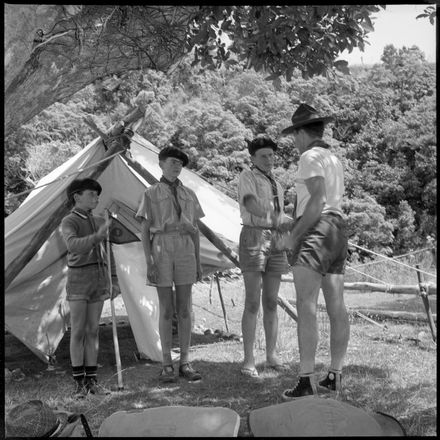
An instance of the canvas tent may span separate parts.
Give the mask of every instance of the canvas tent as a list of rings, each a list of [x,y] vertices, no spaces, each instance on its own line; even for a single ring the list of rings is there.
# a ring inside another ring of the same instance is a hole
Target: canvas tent
[[[5,328],[21,341],[41,359],[48,362],[54,353],[67,327],[69,317],[65,289],[67,268],[66,263],[66,248],[58,226],[36,254],[5,290]],[[31,239],[49,217],[66,200],[65,189],[74,178],[88,177],[90,173],[86,170],[78,174],[73,174],[101,160],[105,153],[102,141],[98,138],[39,182],[37,187],[56,181],[31,192],[17,210],[5,219],[5,269],[28,245]],[[143,356],[156,361],[161,361],[161,349],[158,328],[158,305],[156,289],[146,285],[146,266],[141,241],[113,246],[122,295],[139,352]],[[97,179],[103,187],[99,204],[94,213],[102,216],[106,208],[116,212],[119,220],[140,238],[139,226],[132,214],[136,211],[142,194],[149,183],[129,165],[123,156],[116,156]],[[236,249],[241,228],[238,204],[208,183],[195,173],[184,168],[180,176],[183,183],[195,191],[205,213],[203,223],[207,226],[231,248]],[[158,149],[139,135],[133,134],[130,151],[133,159],[159,180],[162,171],[158,164]],[[235,265],[201,234],[201,258],[204,274],[227,269]]]

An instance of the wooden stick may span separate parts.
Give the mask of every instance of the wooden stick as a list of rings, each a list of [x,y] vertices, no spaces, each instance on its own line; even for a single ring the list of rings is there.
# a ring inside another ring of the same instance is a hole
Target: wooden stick
[[[210,283],[209,296],[209,302],[212,306],[212,292],[213,282],[213,278],[211,275],[210,279]]]
[[[278,305],[292,318],[297,322],[298,322],[298,317],[296,309],[284,298],[280,296],[278,296],[277,301]]]
[[[217,273],[216,272],[215,277],[217,284],[219,295],[221,303],[222,310],[225,323],[226,330],[229,334],[228,322],[227,321],[226,311],[221,290],[219,278]]]
[[[429,324],[434,342],[436,342],[436,329],[432,314],[428,297],[427,293],[423,285],[423,280],[421,272],[417,269],[417,274],[419,283],[420,295],[422,299],[427,315]],[[416,264],[416,268],[419,269],[419,264]]]
[[[383,324],[378,323],[372,319],[361,313],[357,311],[354,311],[355,314],[369,322],[380,327],[384,329],[387,329],[387,326]]]
[[[115,350],[116,365],[117,369],[118,387],[119,392],[124,389],[122,378],[122,371],[121,362],[117,332],[116,319],[115,312],[114,299],[112,293],[112,276],[111,272],[110,243],[109,228],[107,228],[107,232],[106,245],[108,277],[109,281],[109,287],[111,298],[111,307],[112,325],[113,339]],[[107,223],[109,219],[109,213],[107,209],[105,211],[105,219]]]

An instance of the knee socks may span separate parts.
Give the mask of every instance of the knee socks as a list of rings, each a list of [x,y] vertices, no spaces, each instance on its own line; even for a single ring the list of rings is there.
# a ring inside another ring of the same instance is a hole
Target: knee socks
[[[85,366],[85,380],[88,382],[92,380],[92,379],[96,381],[97,381],[97,366]]]
[[[84,367],[83,365],[79,366],[73,366],[72,364],[72,375],[73,379],[77,382],[82,382],[84,379],[85,374]]]

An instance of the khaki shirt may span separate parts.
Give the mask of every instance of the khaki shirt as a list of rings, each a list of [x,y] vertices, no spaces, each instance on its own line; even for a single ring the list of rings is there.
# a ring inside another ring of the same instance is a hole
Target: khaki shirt
[[[151,234],[163,232],[179,224],[188,224],[197,227],[197,220],[205,216],[200,204],[194,191],[180,184],[177,188],[177,198],[182,210],[181,217],[179,218],[173,201],[174,197],[169,186],[163,182],[159,182],[149,187],[144,193],[139,207],[136,216],[150,220],[150,230]]]
[[[270,210],[274,208],[272,188],[271,184],[268,178],[257,169],[253,168],[254,169],[244,170],[240,174],[238,186],[238,196],[240,207],[240,213],[243,225],[267,227],[273,227],[270,217]],[[268,214],[266,218],[256,216],[247,211],[243,203],[243,196],[250,194],[255,196],[258,203]],[[276,181],[277,187],[278,197],[280,208],[280,218],[284,218],[284,191],[280,183]]]

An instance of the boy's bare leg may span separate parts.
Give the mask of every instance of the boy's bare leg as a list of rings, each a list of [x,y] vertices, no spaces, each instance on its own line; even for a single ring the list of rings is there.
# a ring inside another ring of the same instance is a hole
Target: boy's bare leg
[[[77,300],[75,301],[69,301],[71,330],[70,335],[70,357],[72,366],[80,366],[84,365],[85,358],[84,351],[87,315],[87,302],[84,300]]]
[[[167,287],[157,287],[159,302],[159,332],[162,348],[163,366],[172,365],[171,348],[172,350],[172,320],[174,311],[173,298],[173,291],[171,286]]]
[[[266,359],[269,365],[275,365],[279,364],[276,352],[276,348],[278,329],[277,302],[278,293],[281,280],[281,275],[276,273],[269,273],[263,273],[262,305],[263,307],[263,320],[266,342]]]
[[[191,299],[192,287],[192,283],[187,285],[182,285],[176,286],[176,303],[178,322],[178,330],[180,350],[180,364],[182,365],[189,362],[189,351],[192,327],[191,312],[191,307],[192,303]]]
[[[262,281],[262,276],[261,272],[244,272],[243,275],[245,286],[245,305],[242,318],[242,329],[243,339],[244,357],[243,368],[250,369],[256,368],[255,367],[254,351],[253,351],[255,339],[256,325],[258,312],[260,305],[260,300]]]
[[[99,324],[104,302],[100,300],[99,302],[89,303],[87,306],[87,317],[85,334],[84,355],[84,366],[96,366],[98,357],[99,347]]]

